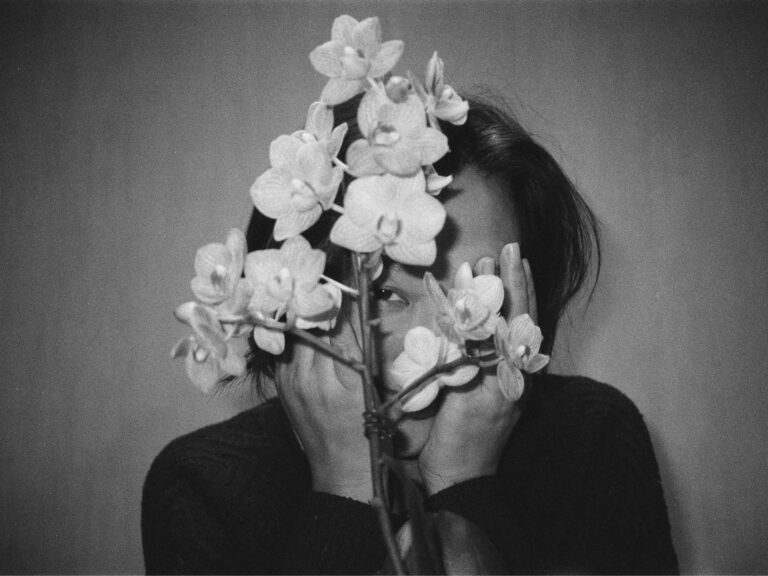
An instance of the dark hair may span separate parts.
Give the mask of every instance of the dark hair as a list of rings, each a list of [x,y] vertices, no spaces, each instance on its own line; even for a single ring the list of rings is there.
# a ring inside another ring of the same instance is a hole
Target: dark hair
[[[544,337],[541,352],[550,354],[554,344],[558,323],[568,304],[589,278],[590,268],[595,264],[595,283],[600,270],[600,245],[596,218],[576,189],[549,152],[533,139],[514,117],[500,106],[479,98],[470,98],[467,121],[461,127],[441,122],[441,127],[448,139],[450,152],[435,165],[439,174],[455,174],[472,165],[487,176],[497,178],[508,184],[510,196],[519,221],[521,252],[531,265],[538,302],[538,322]],[[303,234],[314,247],[324,250],[327,254],[326,275],[337,278],[345,277],[346,258],[341,257],[345,251],[329,242],[330,230],[338,215],[332,211],[326,211],[316,225]],[[254,209],[246,235],[248,251],[277,246],[272,237],[274,221]],[[343,158],[349,145],[362,136],[357,125],[356,114],[361,95],[334,108],[335,124],[348,123],[348,131],[339,156]],[[260,386],[264,379],[274,377],[274,358],[259,350],[252,344],[252,353],[248,363],[249,372]],[[336,201],[341,202],[350,177],[346,177]]]

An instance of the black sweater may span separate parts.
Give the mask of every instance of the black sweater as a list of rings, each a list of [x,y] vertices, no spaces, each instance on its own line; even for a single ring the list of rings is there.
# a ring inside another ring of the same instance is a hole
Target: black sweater
[[[610,573],[676,573],[678,569],[658,469],[648,433],[637,407],[615,388],[587,379],[547,375],[536,377],[526,407],[505,449],[497,475],[463,482],[427,499],[428,509],[453,511],[477,524],[500,550],[510,573],[573,572]],[[372,573],[381,568],[386,553],[372,507],[358,501],[312,491],[309,467],[278,401],[272,400],[222,423],[209,426],[171,442],[154,461],[144,485],[142,519],[144,553],[147,573]]]

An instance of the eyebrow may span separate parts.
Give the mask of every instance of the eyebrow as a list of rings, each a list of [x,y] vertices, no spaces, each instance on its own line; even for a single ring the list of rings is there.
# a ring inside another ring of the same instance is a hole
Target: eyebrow
[[[421,281],[423,278],[423,271],[420,275],[414,272],[416,268],[424,271],[424,272],[428,271],[428,267],[415,266],[409,267],[395,261],[390,261],[388,267],[389,271],[398,271],[404,274],[415,276]],[[452,266],[447,270],[446,279],[442,280],[436,277],[437,282],[446,294],[451,285],[451,280],[455,275],[457,267]]]

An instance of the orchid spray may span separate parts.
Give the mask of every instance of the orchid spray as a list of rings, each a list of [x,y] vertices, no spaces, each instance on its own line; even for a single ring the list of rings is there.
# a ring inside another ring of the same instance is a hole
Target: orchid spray
[[[515,400],[523,392],[523,372],[536,372],[545,366],[550,358],[538,353],[542,333],[527,314],[508,323],[499,315],[505,293],[500,279],[492,275],[473,276],[468,263],[459,267],[452,287],[445,293],[430,272],[424,274],[425,287],[434,303],[439,334],[424,327],[412,328],[405,337],[403,352],[395,360],[390,372],[402,391],[385,403],[379,403],[375,384],[374,343],[378,323],[370,307],[370,283],[384,266],[384,258],[409,265],[430,266],[438,255],[435,239],[445,223],[446,212],[437,196],[453,177],[438,174],[432,165],[449,151],[437,119],[459,125],[466,121],[469,105],[443,80],[443,63],[436,52],[428,62],[425,85],[409,71],[407,78],[390,74],[403,52],[403,41],[383,41],[378,18],[359,21],[345,14],[334,21],[330,40],[313,50],[309,59],[317,71],[329,78],[318,101],[310,105],[304,130],[277,137],[270,145],[270,166],[251,186],[250,197],[258,210],[275,221],[273,235],[281,248],[246,252],[245,236],[238,230],[230,231],[224,243],[211,243],[197,250],[191,287],[197,300],[179,305],[174,315],[193,330],[174,347],[172,357],[185,357],[188,376],[206,394],[221,386],[223,376],[244,376],[247,364],[235,339],[250,338],[257,347],[275,356],[284,352],[286,337],[302,340],[361,374],[365,404],[364,431],[369,440],[373,483],[373,501],[394,571],[424,571],[426,565],[400,557],[390,518],[385,479],[388,467],[397,467],[386,442],[394,421],[404,412],[422,410],[437,397],[442,387],[463,385],[473,380],[480,369],[495,366],[504,395]],[[329,236],[333,243],[348,250],[354,272],[355,287],[325,276],[326,255],[301,236],[328,210],[339,213]],[[361,357],[352,356],[310,331],[332,329],[345,297],[355,299],[361,326]],[[345,123],[334,128],[333,107],[363,92],[356,118],[363,137],[349,145],[345,162],[337,157],[348,128]],[[341,205],[335,202],[345,172],[353,177]],[[429,570],[442,565],[438,557]],[[411,549],[421,544],[415,537]]]

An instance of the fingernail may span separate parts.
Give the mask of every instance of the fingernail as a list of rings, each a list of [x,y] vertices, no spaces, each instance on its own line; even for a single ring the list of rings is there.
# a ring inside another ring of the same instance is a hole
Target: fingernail
[[[510,260],[514,262],[520,260],[520,250],[518,242],[514,242],[506,245],[504,249],[506,251],[506,255]]]

